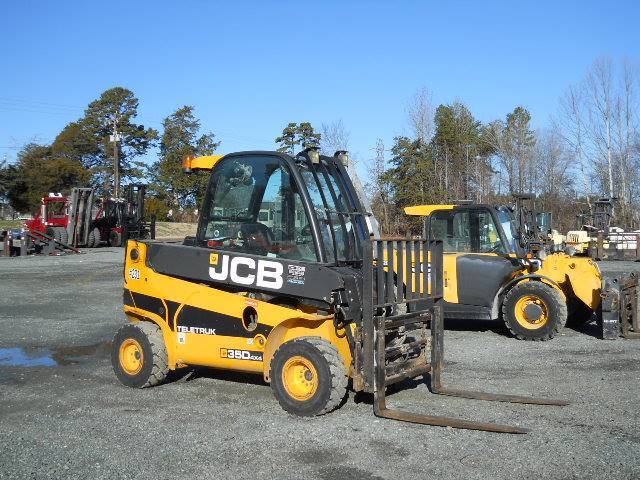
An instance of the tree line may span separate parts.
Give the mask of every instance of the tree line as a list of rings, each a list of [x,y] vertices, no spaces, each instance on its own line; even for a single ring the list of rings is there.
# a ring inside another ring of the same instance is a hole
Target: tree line
[[[124,183],[142,181],[149,183],[148,211],[164,219],[170,209],[183,210],[197,205],[204,192],[207,177],[199,174],[185,176],[181,170],[182,158],[187,155],[211,155],[219,145],[213,133],[203,133],[192,106],[183,106],[162,120],[162,133],[136,122],[139,101],[132,91],[120,86],[107,90],[88,105],[82,117],[66,125],[50,144],[32,142],[25,145],[18,153],[16,163],[0,165],[0,198],[4,197],[15,211],[35,213],[42,198],[50,192],[68,194],[72,187],[92,185],[101,196],[113,195],[114,173],[114,158],[118,159],[120,175]],[[152,147],[158,147],[159,152],[157,160],[149,164],[140,160]],[[114,148],[114,133],[119,136]]]
[[[561,231],[580,228],[578,213],[592,214],[595,200],[602,197],[614,198],[614,224],[629,230],[640,229],[640,102],[637,94],[640,82],[637,68],[626,60],[617,64],[608,58],[600,58],[594,63],[580,82],[569,87],[560,100],[547,128],[533,130],[530,113],[524,106],[517,106],[503,118],[483,123],[475,118],[467,105],[459,101],[434,107],[427,89],[418,92],[408,105],[407,120],[412,134],[395,138],[388,150],[381,139],[377,141],[374,158],[368,161],[369,185],[374,209],[385,233],[401,233],[419,227],[417,221],[402,215],[403,207],[414,204],[454,202],[458,200],[491,203],[510,203],[515,193],[535,193],[538,197],[538,209],[552,213],[555,227]]]
[[[376,140],[373,158],[359,158],[360,170],[367,172],[367,191],[384,233],[397,234],[419,227],[419,222],[403,215],[404,206],[428,203],[448,203],[463,200],[488,203],[509,203],[514,193],[537,193],[539,209],[552,212],[556,228],[562,231],[577,228],[577,213],[590,213],[595,199],[603,196],[616,198],[615,220],[618,225],[631,229],[640,228],[640,108],[637,92],[640,82],[637,69],[628,62],[614,63],[611,59],[601,58],[594,63],[580,82],[568,88],[547,128],[533,130],[531,114],[524,106],[517,106],[503,118],[483,122],[476,118],[468,105],[461,101],[434,106],[431,93],[425,87],[416,93],[407,106],[408,134],[395,137],[388,148],[381,139]],[[149,183],[149,209],[163,219],[169,209],[178,211],[197,207],[206,189],[207,175],[183,175],[181,169],[182,158],[187,155],[205,155],[214,153],[220,145],[213,133],[203,131],[192,106],[183,106],[163,119],[161,132],[136,122],[139,101],[129,89],[117,87],[104,92],[88,106],[81,118],[66,125],[51,144],[29,143],[21,149],[14,165],[0,165],[0,197],[5,197],[18,212],[36,211],[41,197],[50,192],[67,192],[74,186],[91,184],[106,196],[112,191],[115,153],[111,135],[117,130],[120,140],[116,145],[122,178],[127,182],[143,179]],[[317,131],[310,122],[289,123],[275,140],[279,152],[294,153],[308,144],[318,144],[325,155],[349,148],[349,134],[342,121],[321,125]],[[158,159],[148,165],[139,159],[154,147],[158,147]]]

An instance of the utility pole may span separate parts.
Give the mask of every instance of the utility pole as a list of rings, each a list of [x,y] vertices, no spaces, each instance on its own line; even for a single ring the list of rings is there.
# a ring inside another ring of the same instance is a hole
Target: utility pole
[[[113,153],[114,183],[114,198],[120,198],[120,177],[119,158],[119,154],[118,143],[121,139],[120,135],[117,131],[117,120],[118,116],[117,113],[114,117],[113,124],[113,133],[110,137],[110,140],[113,144]]]

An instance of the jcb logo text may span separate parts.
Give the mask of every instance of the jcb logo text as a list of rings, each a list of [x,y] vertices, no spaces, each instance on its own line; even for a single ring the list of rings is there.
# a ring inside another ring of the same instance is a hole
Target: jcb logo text
[[[209,266],[209,275],[213,280],[222,281],[229,279],[234,283],[242,285],[254,285],[261,288],[280,289],[283,284],[283,265],[278,262],[242,257],[235,257],[231,258],[227,255],[222,255],[218,267],[220,270],[216,272],[216,267]]]

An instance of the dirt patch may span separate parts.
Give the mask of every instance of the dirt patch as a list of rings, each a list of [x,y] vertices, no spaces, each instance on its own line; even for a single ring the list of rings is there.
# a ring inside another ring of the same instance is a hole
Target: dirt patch
[[[183,238],[186,236],[195,236],[197,228],[197,223],[162,222],[156,222],[156,239],[170,239]]]

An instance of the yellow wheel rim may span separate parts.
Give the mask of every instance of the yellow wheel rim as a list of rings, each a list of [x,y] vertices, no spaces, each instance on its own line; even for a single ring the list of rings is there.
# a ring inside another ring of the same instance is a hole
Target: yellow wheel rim
[[[526,295],[517,300],[515,307],[515,317],[519,325],[529,330],[534,330],[539,329],[546,325],[549,320],[549,315],[547,306],[543,300],[534,295]],[[532,315],[532,310],[537,313]]]
[[[311,361],[304,357],[300,356],[294,356],[287,360],[282,371],[282,381],[287,394],[298,401],[305,401],[313,397],[318,387],[318,377],[316,368]]]
[[[137,340],[128,337],[120,346],[119,351],[119,359],[122,369],[129,375],[135,375],[139,373],[143,366],[144,362],[143,349]]]

